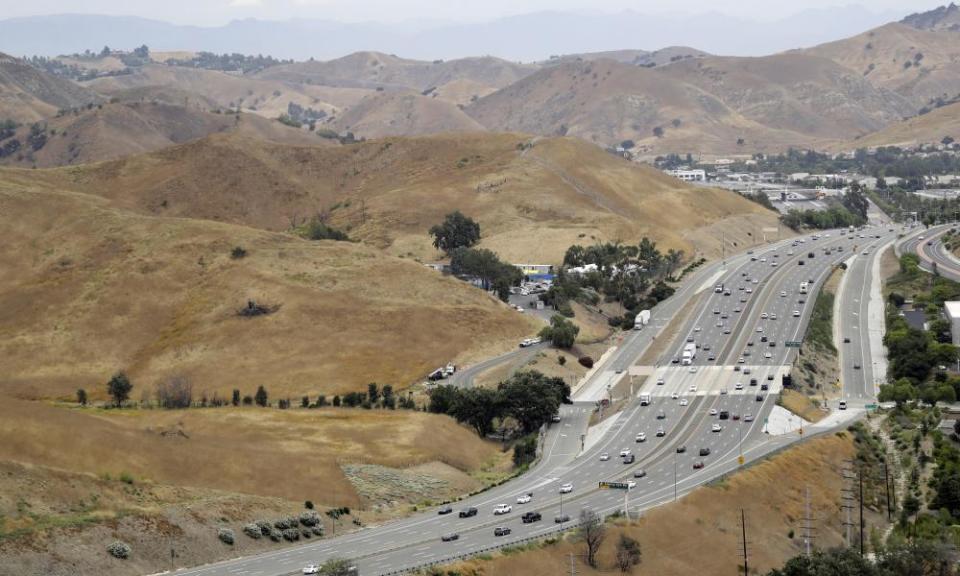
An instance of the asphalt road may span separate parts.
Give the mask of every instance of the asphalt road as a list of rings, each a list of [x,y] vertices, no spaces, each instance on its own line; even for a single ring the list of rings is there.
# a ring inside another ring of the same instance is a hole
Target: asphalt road
[[[639,393],[652,395],[651,404],[643,407],[635,397],[599,442],[580,453],[580,441],[594,402],[588,401],[564,407],[561,422],[551,426],[545,437],[541,461],[523,476],[459,503],[456,508],[476,506],[479,515],[461,520],[456,514],[438,515],[436,509],[346,535],[178,572],[191,575],[270,576],[297,573],[302,566],[336,556],[354,559],[362,576],[387,574],[541,536],[560,528],[573,526],[582,507],[606,513],[623,508],[625,491],[599,489],[598,482],[631,480],[639,469],[647,473],[628,494],[630,511],[663,504],[719,476],[737,470],[741,454],[748,463],[800,439],[796,435],[772,437],[764,433],[764,423],[773,406],[781,375],[797,350],[784,348],[784,341],[801,339],[816,292],[833,267],[873,243],[891,239],[852,238],[835,231],[817,241],[806,235],[804,243],[793,246],[790,240],[709,266],[692,277],[676,294],[653,311],[653,321],[646,329],[630,332],[594,380],[601,381],[609,373],[629,369],[669,318],[696,294],[707,291],[679,336],[656,366],[656,378],[649,378]],[[672,364],[688,335],[702,346],[692,367]],[[865,270],[847,283],[844,296],[857,293],[867,276]],[[537,510],[544,516],[540,522],[522,524],[519,517],[525,510]],[[637,457],[633,464],[625,465],[618,454],[628,448]],[[513,504],[512,513],[494,517],[495,505]],[[492,533],[497,526],[512,528],[510,536],[497,537]],[[799,283],[814,280],[805,298],[799,294]],[[561,509],[572,521],[558,525],[553,522]],[[532,492],[533,501],[517,505],[516,496]],[[441,542],[441,535],[456,532],[460,537],[456,542]],[[561,496],[559,489],[564,482],[574,484],[572,493]],[[731,291],[729,296],[712,291],[718,281]],[[721,421],[714,411],[728,410],[732,418]],[[763,335],[776,342],[775,348],[759,341]],[[710,448],[710,455],[700,457],[700,448]],[[862,352],[864,364],[869,356],[869,346]],[[636,441],[639,432],[646,433],[646,441]],[[701,470],[692,468],[700,460],[705,464]],[[757,378],[757,386],[750,386],[749,378]],[[767,384],[771,390],[762,393],[761,384]],[[712,352],[719,360],[708,360]],[[655,434],[662,427],[665,436]]]
[[[920,265],[922,269],[932,273],[937,273],[951,280],[960,281],[960,263],[957,258],[947,251],[942,242],[942,236],[956,225],[950,224],[933,227],[929,229],[918,229],[908,235],[899,243],[898,250],[901,254],[909,252],[916,253],[921,259]]]

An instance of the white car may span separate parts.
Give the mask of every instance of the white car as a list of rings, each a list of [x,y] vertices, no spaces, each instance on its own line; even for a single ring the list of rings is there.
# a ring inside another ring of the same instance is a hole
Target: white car
[[[746,288],[746,292],[747,294],[751,294],[752,292],[752,288],[748,288],[750,287]]]
[[[781,291],[780,293],[780,297],[785,297],[787,296],[787,292],[785,291]]]
[[[678,399],[679,397],[679,396],[678,392],[672,392],[671,397],[673,399]]]
[[[563,494],[566,493],[571,493],[573,490],[573,484],[570,483],[566,483],[560,486],[559,493]]]
[[[735,389],[738,390],[743,390],[744,387],[742,383],[741,382],[737,382],[735,385]]]
[[[522,495],[517,497],[516,502],[519,504],[525,504],[531,502],[532,498],[529,494],[524,494]]]
[[[768,314],[765,312],[761,314],[761,319],[766,319],[768,318]]]
[[[697,390],[697,385],[695,384],[690,384],[689,389],[690,392],[696,392]]]
[[[766,359],[770,359],[772,356],[770,352],[766,352],[764,355],[765,360]]]
[[[715,416],[718,414],[718,410],[716,408],[712,408],[708,411],[711,416]]]
[[[763,328],[762,326],[758,326],[756,329],[757,334],[758,333],[762,333],[763,332]]]
[[[711,428],[712,432],[718,432],[722,431],[722,426],[718,423],[714,423]]]
[[[773,320],[777,320],[777,314],[773,313],[770,314],[770,319]]]
[[[737,363],[740,364],[744,364],[745,362],[745,361],[744,357],[739,357]]]
[[[608,461],[610,458],[609,453],[605,452],[600,455],[600,461]]]
[[[619,452],[620,457],[625,457],[630,455],[631,454],[631,450],[627,448],[624,449]]]
[[[645,442],[646,440],[646,434],[643,432],[641,432],[637,434],[636,439],[637,442]]]
[[[693,365],[691,365],[689,369],[689,372],[692,373],[696,373],[697,371],[697,367]]]
[[[753,284],[757,284],[759,283],[759,279],[755,278],[751,280]]]
[[[800,317],[800,311],[798,310],[794,310],[793,313],[793,317]]]
[[[315,564],[311,564],[306,566],[301,570],[304,575],[314,575],[319,574],[320,570],[320,566]]]
[[[524,311],[524,310],[522,306],[517,305],[515,308],[517,312],[523,313]]]
[[[688,402],[686,398],[682,399],[681,398],[679,405],[682,406],[687,406],[688,404]]]
[[[495,515],[500,515],[507,514],[512,512],[512,506],[505,504],[499,504],[494,508],[493,513]]]
[[[658,377],[656,384],[659,386],[661,386],[665,384],[664,378],[660,377],[659,379]]]
[[[696,326],[694,330],[696,332],[701,332],[701,328],[700,326]]]

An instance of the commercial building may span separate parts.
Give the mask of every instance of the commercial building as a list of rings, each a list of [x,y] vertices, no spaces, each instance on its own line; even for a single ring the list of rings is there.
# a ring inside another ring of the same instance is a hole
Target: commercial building
[[[948,320],[950,321],[951,327],[952,341],[955,346],[960,345],[960,301],[948,301],[944,303],[944,310]]]
[[[685,182],[706,182],[706,174],[705,170],[699,169],[694,170],[667,170],[666,173]]]

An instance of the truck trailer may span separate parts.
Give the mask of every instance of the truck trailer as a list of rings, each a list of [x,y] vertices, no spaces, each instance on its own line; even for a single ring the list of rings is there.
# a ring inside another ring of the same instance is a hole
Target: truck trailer
[[[634,329],[640,330],[643,326],[647,325],[650,321],[651,315],[650,310],[643,310],[638,313],[635,319]]]
[[[682,352],[681,359],[682,365],[690,365],[695,357],[697,349],[696,344],[692,342],[688,342],[684,347]]]

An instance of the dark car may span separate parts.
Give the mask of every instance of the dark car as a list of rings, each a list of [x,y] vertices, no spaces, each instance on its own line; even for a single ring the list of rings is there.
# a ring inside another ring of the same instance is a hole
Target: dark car
[[[729,411],[725,410],[723,410],[719,412],[719,419],[724,420],[730,419],[729,418]]]
[[[679,453],[685,453],[686,451],[686,447],[682,445],[676,448],[676,452]]]
[[[749,385],[752,386],[757,386],[758,382],[756,378],[751,378],[750,381]]]
[[[494,530],[494,536],[500,537],[501,536],[505,536],[511,534],[512,530],[508,527],[496,527]]]
[[[659,411],[656,417],[657,419],[662,420],[666,418],[665,412],[661,410],[662,411]]]
[[[674,364],[679,364],[679,360],[680,361],[678,357],[675,357],[671,359],[671,363]]]
[[[776,342],[774,341],[770,341],[769,343],[769,347],[771,348],[775,348],[776,346]]]
[[[773,381],[774,379],[774,375],[772,374],[768,374],[766,378],[769,381]]]
[[[757,394],[756,396],[756,400],[757,402],[761,402],[765,399],[764,398],[762,394]]]
[[[542,519],[542,515],[538,512],[532,511],[526,513],[522,515],[521,519],[523,523],[527,524],[539,521]]]
[[[623,458],[623,463],[626,464],[630,464],[634,463],[635,459],[635,457],[632,453],[630,454],[629,454]]]
[[[765,383],[760,386],[760,390],[763,391],[767,391],[769,388],[768,384]]]
[[[740,419],[740,415],[738,414],[733,414],[732,419],[735,421],[739,421]]]
[[[701,457],[710,455],[711,451],[709,447],[704,447],[699,450],[699,454]]]
[[[814,258],[815,256],[814,252],[809,252],[807,257],[810,259]]]
[[[634,472],[633,477],[636,478],[641,478],[646,477],[646,471],[641,469]]]
[[[861,368],[860,364],[855,363],[853,366],[853,367],[855,370],[859,370]]]
[[[844,343],[850,343],[850,338],[848,337],[844,337],[843,340]]]
[[[459,539],[459,534],[457,533],[449,533],[451,534],[446,534],[441,536],[441,540],[445,542],[455,541]]]
[[[453,512],[453,508],[452,507],[448,505],[449,506],[444,506],[439,509],[438,512],[439,515],[444,515],[449,514]]]
[[[760,341],[763,342],[768,342],[768,338],[765,334],[763,337],[762,335]]]
[[[698,461],[693,464],[693,468],[696,469],[700,469],[704,468],[704,462],[702,461]]]
[[[570,521],[570,516],[566,514],[562,514],[564,515],[559,515],[555,517],[554,522],[558,524],[565,523]]]
[[[464,509],[460,510],[458,516],[461,518],[465,518],[475,516],[477,515],[478,511],[476,507],[469,507]]]
[[[707,360],[712,362],[713,361],[717,360],[716,359],[715,355],[712,354],[708,356]]]
[[[802,266],[806,264],[805,263],[803,260],[799,260],[798,263],[798,265]]]

